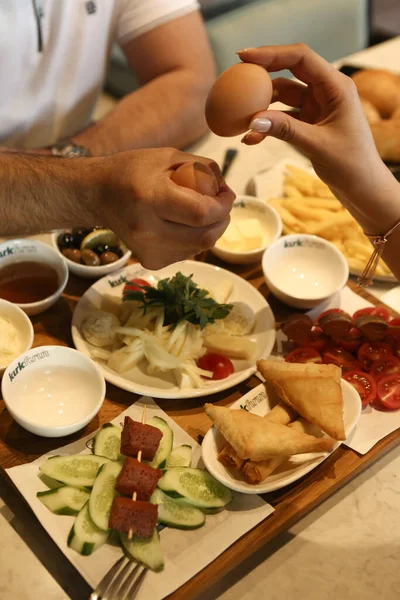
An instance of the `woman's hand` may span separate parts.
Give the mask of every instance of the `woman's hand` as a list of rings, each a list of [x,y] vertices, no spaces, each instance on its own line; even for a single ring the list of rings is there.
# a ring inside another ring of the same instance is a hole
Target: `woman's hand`
[[[267,46],[239,51],[238,55],[242,61],[259,64],[271,72],[289,69],[300,82],[282,78],[273,79],[273,100],[281,102],[293,108],[291,113],[274,110],[269,110],[258,113],[251,123],[251,130],[242,141],[249,145],[258,144],[268,135],[289,142],[309,157],[318,175],[329,185],[333,187],[342,186],[346,189],[354,184],[360,177],[368,179],[371,168],[381,164],[380,160],[353,81],[323,59],[303,43],[284,46]]]

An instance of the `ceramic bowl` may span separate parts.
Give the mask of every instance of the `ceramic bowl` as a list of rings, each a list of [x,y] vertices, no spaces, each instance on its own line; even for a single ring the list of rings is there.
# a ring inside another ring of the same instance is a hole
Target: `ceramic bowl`
[[[236,219],[257,219],[260,223],[264,238],[262,243],[259,247],[252,250],[244,251],[235,250],[221,245],[225,242],[222,237],[211,250],[214,254],[226,262],[234,264],[248,264],[260,261],[265,250],[271,244],[280,237],[282,230],[282,221],[278,212],[271,206],[264,201],[250,196],[238,196],[233,205],[231,213],[231,223],[230,227],[234,226]]]
[[[99,368],[92,360],[73,349],[61,346],[44,346],[32,349],[14,360],[5,370],[2,382],[2,393],[7,408],[14,420],[27,430],[37,435],[45,437],[62,437],[73,433],[85,427],[95,416],[101,408],[105,395],[105,380]]]
[[[16,333],[16,340],[18,344],[18,347],[12,361],[16,355],[27,352],[32,346],[34,335],[33,327],[31,322],[27,315],[16,305],[10,302],[0,299],[0,319],[3,318],[10,322],[15,329]],[[5,362],[2,359],[2,354],[0,349],[0,378],[1,378],[7,366],[11,362],[8,358]]]
[[[94,266],[89,266],[75,262],[65,257],[61,252],[58,246],[57,241],[59,235],[64,231],[59,231],[52,234],[52,244],[55,250],[58,254],[65,262],[70,272],[80,277],[90,279],[95,279],[103,277],[120,269],[128,262],[131,256],[131,251],[127,250],[121,258],[114,262],[106,265]]]
[[[270,246],[265,252],[262,259],[262,267],[265,279],[271,292],[279,299],[290,306],[302,309],[310,309],[325,301],[345,286],[349,276],[349,268],[346,260],[340,251],[332,244],[326,240],[313,235],[299,234],[294,234],[282,237]]]
[[[57,272],[58,278],[58,288],[53,294],[39,301],[30,303],[15,303],[28,315],[35,315],[43,312],[52,306],[58,300],[66,286],[68,279],[68,270],[65,263],[60,254],[47,244],[39,241],[28,239],[14,239],[0,244],[0,269],[5,266],[12,263],[19,263],[29,261],[48,264]]]

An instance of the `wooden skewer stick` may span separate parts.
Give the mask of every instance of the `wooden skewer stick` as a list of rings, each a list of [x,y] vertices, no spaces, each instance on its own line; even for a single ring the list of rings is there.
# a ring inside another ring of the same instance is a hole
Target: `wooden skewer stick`
[[[146,405],[144,405],[143,410],[141,423],[145,425],[146,415]],[[142,458],[142,450],[139,450],[137,457],[138,462],[141,462]],[[133,533],[131,528],[128,533],[128,539],[131,540],[133,536]],[[135,501],[137,500],[137,492],[135,491],[132,496],[132,500]]]

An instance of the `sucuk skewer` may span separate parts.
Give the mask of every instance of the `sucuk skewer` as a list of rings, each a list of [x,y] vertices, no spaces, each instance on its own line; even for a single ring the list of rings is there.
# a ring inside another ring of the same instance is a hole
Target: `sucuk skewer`
[[[146,405],[144,405],[143,410],[141,422],[143,424],[145,424],[146,414]],[[139,450],[137,455],[137,459],[139,463],[141,462],[142,458],[142,450]],[[131,540],[133,536],[133,534],[132,529],[129,529],[128,535],[128,539]],[[135,502],[137,499],[137,493],[138,492],[134,491],[132,496],[132,500]]]

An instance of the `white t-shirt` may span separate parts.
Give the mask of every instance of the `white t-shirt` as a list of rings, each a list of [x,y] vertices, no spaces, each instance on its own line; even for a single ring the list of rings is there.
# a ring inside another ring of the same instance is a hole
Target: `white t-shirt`
[[[39,51],[39,29],[33,0],[0,0],[0,145],[31,148],[47,146],[76,133],[88,125],[103,83],[112,44],[116,42],[122,44],[168,21],[197,9],[197,0],[36,0],[36,9],[43,15],[40,21],[43,49]]]

